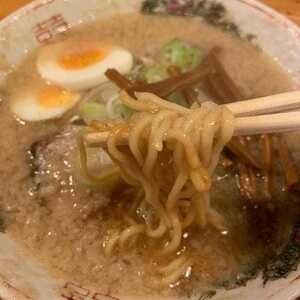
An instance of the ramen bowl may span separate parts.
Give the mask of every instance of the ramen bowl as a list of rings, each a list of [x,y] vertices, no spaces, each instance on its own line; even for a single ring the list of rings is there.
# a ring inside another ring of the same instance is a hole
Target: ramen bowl
[[[36,1],[3,20],[0,24],[0,81],[4,79],[15,66],[31,51],[43,44],[51,42],[57,34],[63,34],[75,25],[86,24],[100,18],[107,18],[113,15],[134,12],[190,16],[194,14],[189,5],[192,1],[152,1],[145,2],[140,0],[45,0],[43,1]],[[48,273],[41,265],[32,258],[27,256],[23,249],[6,234],[2,233],[0,237],[0,298],[6,300],[16,299],[39,300],[45,299],[58,300],[66,299],[81,300],[117,300],[154,299],[151,295],[142,298],[103,291],[100,286],[96,289],[70,279],[61,279]],[[253,0],[217,0],[226,7],[227,29],[234,30],[236,34],[248,39],[274,58],[293,79],[296,87],[300,87],[300,29],[286,18],[258,2]],[[212,299],[227,300],[253,299],[264,300],[293,300],[300,299],[300,269],[298,268],[285,277],[265,284],[261,275],[247,282],[244,286],[229,290],[222,289],[204,294],[198,294],[188,298],[198,300]],[[224,23],[214,22],[215,26],[224,26]],[[155,297],[156,300],[169,299],[166,297]]]

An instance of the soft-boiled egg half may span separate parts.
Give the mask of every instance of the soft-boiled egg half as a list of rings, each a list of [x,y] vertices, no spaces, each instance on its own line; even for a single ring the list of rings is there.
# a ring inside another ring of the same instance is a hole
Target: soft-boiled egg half
[[[12,112],[16,114],[20,119],[27,121],[39,121],[51,119],[60,117],[69,110],[80,100],[81,96],[79,93],[72,92],[68,91],[56,86],[44,84],[42,87],[30,89],[12,97],[10,100],[10,105]]]
[[[105,75],[105,72],[110,68],[114,68],[123,74],[129,73],[133,65],[133,57],[130,52],[122,48],[114,46],[104,45],[99,42],[90,42],[86,41],[78,42],[68,40],[45,46],[39,50],[37,61],[37,67],[41,76],[52,83],[72,91],[79,91],[92,88],[108,80]]]

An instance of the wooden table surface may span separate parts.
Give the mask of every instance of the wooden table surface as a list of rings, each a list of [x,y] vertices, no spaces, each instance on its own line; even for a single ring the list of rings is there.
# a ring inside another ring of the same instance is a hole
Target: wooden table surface
[[[263,2],[269,5],[279,11],[287,15],[291,19],[295,22],[300,25],[300,0],[260,0]],[[15,10],[20,7],[32,1],[30,0],[0,0],[0,18],[2,18]]]

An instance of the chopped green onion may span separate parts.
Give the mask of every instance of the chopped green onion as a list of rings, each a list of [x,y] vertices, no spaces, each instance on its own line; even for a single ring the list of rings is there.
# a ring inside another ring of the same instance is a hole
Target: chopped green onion
[[[192,69],[199,65],[202,59],[203,55],[202,50],[198,48],[190,46],[183,41],[175,39],[163,46],[159,53],[159,59],[160,63],[167,66],[171,65],[175,65],[181,68],[182,71],[187,71]]]
[[[107,116],[105,105],[99,103],[93,102],[86,102],[82,104],[79,111],[79,114],[84,121],[88,124],[92,121],[98,120],[102,120],[106,118]]]
[[[116,102],[113,108],[114,113],[115,115],[124,119],[126,119],[130,118],[134,111],[127,106],[119,102]]]
[[[152,65],[154,66],[146,67],[142,70],[141,76],[142,74],[142,79],[146,81],[148,83],[154,83],[165,79],[169,77],[168,73],[165,66],[161,65]]]

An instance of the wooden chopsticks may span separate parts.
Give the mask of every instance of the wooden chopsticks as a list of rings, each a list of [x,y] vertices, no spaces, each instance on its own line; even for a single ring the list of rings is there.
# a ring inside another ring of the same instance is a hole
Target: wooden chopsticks
[[[234,134],[235,136],[285,132],[300,129],[300,111],[290,111],[294,109],[300,109],[300,90],[292,92],[250,100],[234,102],[235,103],[224,104],[227,108],[231,110],[236,117]],[[103,132],[91,133],[86,136],[86,142],[91,146],[98,146],[106,142],[110,133],[105,131]],[[171,104],[172,110],[177,111],[180,113],[188,113],[190,110],[174,103],[168,103],[168,108]],[[122,144],[127,142],[128,134],[125,132],[123,137],[120,140],[121,145]],[[280,110],[285,112],[279,114]]]
[[[230,109],[235,116],[246,116],[266,114],[272,113],[283,112],[294,110],[300,107],[300,91],[292,91],[294,92],[289,92],[270,96],[257,98],[249,100],[237,101],[227,104],[226,105],[227,108]]]
[[[266,97],[243,101],[226,104],[226,107],[231,110],[236,117],[235,131],[234,135],[249,135],[271,133],[277,133],[291,131],[300,129],[300,90]]]

